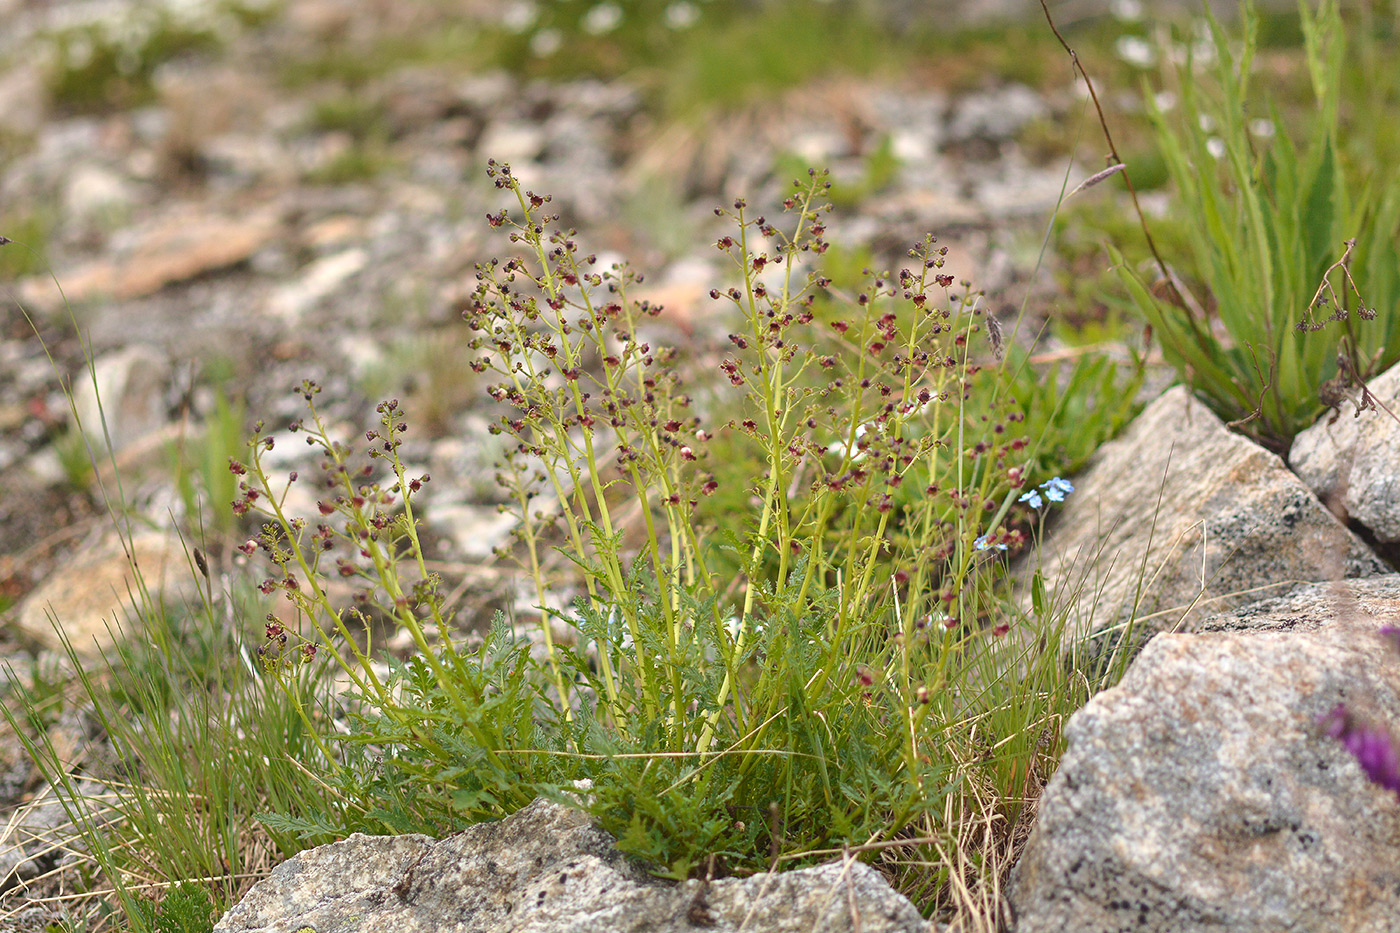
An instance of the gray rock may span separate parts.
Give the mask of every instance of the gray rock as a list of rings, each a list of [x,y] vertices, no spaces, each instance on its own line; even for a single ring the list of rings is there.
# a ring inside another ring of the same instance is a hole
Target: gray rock
[[[1344,520],[1354,519],[1376,536],[1377,540],[1388,543],[1400,541],[1400,458],[1400,424],[1390,412],[1400,413],[1400,366],[1393,367],[1368,385],[1371,392],[1385,408],[1357,413],[1353,404],[1343,403],[1341,416],[1331,423],[1330,415],[1297,436],[1290,452],[1290,463],[1297,475]]]
[[[628,861],[584,813],[540,800],[500,822],[476,825],[437,842],[425,836],[373,837],[356,834],[345,841],[308,850],[282,864],[218,922],[214,933],[295,933],[306,928],[343,933],[437,931],[537,933],[572,931],[691,931],[695,929],[766,931],[923,931],[929,926],[908,901],[888,887],[874,870],[860,862],[836,863],[794,872],[677,885],[655,879]]]
[[[83,658],[99,659],[119,637],[139,631],[140,594],[144,588],[155,600],[164,599],[167,605],[195,597],[197,582],[184,547],[176,536],[144,531],[124,541],[112,530],[55,570],[21,602],[11,624],[11,632],[56,650],[62,650],[65,638]],[[133,563],[140,571],[142,585],[138,585]]]
[[[901,89],[897,92],[890,90],[876,90],[872,93],[870,105],[878,124],[888,128],[894,155],[903,163],[927,164],[936,161],[938,148],[943,139],[943,114],[947,108],[947,95],[939,89],[918,90]]]
[[[60,910],[52,907],[32,906],[21,909],[5,917],[4,933],[48,933],[52,930],[75,926],[78,922]]]
[[[517,521],[512,513],[498,511],[497,506],[448,501],[433,503],[428,512],[430,522],[452,540],[460,554],[467,558],[480,560],[491,557],[496,548],[506,545]]]
[[[69,218],[78,222],[95,223],[101,226],[118,226],[129,215],[136,200],[131,184],[118,173],[96,162],[90,162],[77,165],[65,183],[63,198],[64,208]]]
[[[6,887],[35,879],[59,865],[72,863],[83,846],[69,813],[70,808],[101,825],[113,817],[102,805],[93,803],[111,795],[108,788],[92,780],[80,780],[74,786],[80,801],[69,800],[67,790],[49,784],[32,799],[7,814],[0,836],[0,884]]]
[[[23,61],[0,73],[0,131],[18,135],[26,135],[38,133],[48,115],[47,99],[44,92],[43,73],[37,63]]]
[[[363,248],[354,247],[317,259],[300,271],[295,279],[279,287],[273,295],[269,304],[270,312],[288,324],[297,324],[310,308],[335,292],[364,268],[369,259],[369,253]]]
[[[1118,686],[1095,697],[1068,723],[1068,750],[1040,800],[1038,823],[1012,876],[1010,897],[1019,933],[1120,931],[1271,933],[1327,930],[1400,931],[1400,805],[1395,794],[1369,781],[1353,756],[1318,727],[1318,718],[1341,701],[1368,721],[1400,735],[1400,652],[1376,630],[1400,611],[1400,576],[1343,585],[1349,599],[1339,599],[1331,584],[1215,621],[1216,627],[1270,629],[1156,636]]]
[[[171,374],[171,363],[162,353],[140,344],[134,345],[106,354],[94,361],[91,373],[82,373],[74,382],[74,405],[79,425],[88,436],[99,442],[109,437],[114,451],[120,451],[165,427],[168,422],[166,394]]]
[[[1360,580],[1338,581],[1301,587],[1288,595],[1253,603],[1230,612],[1206,618],[1191,629],[1200,632],[1247,631],[1261,632],[1284,631],[1309,631],[1338,622],[1357,618],[1373,620],[1378,624],[1400,624],[1400,588],[1394,573]]]
[[[1088,470],[1074,481],[1077,488],[1053,518],[1040,558],[1048,589],[1064,594],[1080,587],[1097,597],[1079,600],[1084,609],[1067,623],[1079,637],[1104,631],[1129,619],[1142,582],[1134,638],[1196,622],[1209,614],[1278,594],[1281,588],[1302,582],[1371,576],[1388,570],[1363,542],[1344,527],[1275,455],[1233,432],[1182,387],[1176,387],[1149,406],[1120,437],[1097,451]],[[1024,589],[1036,567],[1030,558],[1015,570]]]
[[[1049,115],[1050,111],[1043,97],[1022,84],[1009,84],[992,90],[969,94],[958,100],[946,128],[948,140],[959,141],[976,138],[998,142],[1012,138],[1029,122]]]
[[[965,171],[965,183],[979,209],[988,217],[1003,218],[1025,217],[1053,209],[1060,196],[1063,184],[1063,169],[1057,171],[1030,165],[1015,147],[1011,147],[1003,158],[980,165],[969,166]],[[979,283],[985,288],[988,280],[985,269],[979,267]]]
[[[477,145],[477,152],[481,158],[490,158],[516,166],[523,166],[534,162],[546,145],[547,135],[541,126],[502,119],[493,122],[486,128]]]

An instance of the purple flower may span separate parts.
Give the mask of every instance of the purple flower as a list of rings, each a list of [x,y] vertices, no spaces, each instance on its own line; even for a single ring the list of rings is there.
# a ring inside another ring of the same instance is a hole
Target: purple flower
[[[1384,638],[1396,649],[1400,650],[1400,627],[1392,625],[1384,625],[1379,628],[1378,632]]]
[[[1334,709],[1320,718],[1319,722],[1328,735],[1339,740],[1358,762],[1370,780],[1400,796],[1400,755],[1392,738],[1387,731],[1363,723],[1347,711],[1344,704],[1338,704]]]

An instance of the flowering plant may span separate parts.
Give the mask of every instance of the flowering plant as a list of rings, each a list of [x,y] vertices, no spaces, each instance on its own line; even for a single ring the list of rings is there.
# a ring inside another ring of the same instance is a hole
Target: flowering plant
[[[997,369],[984,369],[975,351],[987,319],[978,294],[943,270],[945,251],[929,236],[909,250],[910,266],[896,275],[874,274],[854,296],[840,292],[815,266],[827,247],[823,176],[813,172],[784,202],[791,223],[779,226],[740,201],[716,212],[734,225],[714,246],[730,262],[735,284],[709,294],[732,329],[718,366],[725,389],[702,398],[686,385],[700,359],[666,342],[657,307],[631,297],[642,277],[624,267],[603,268],[549,212],[550,198],[524,190],[508,166],[491,164],[488,175],[515,203],[487,218],[508,235],[516,254],[480,265],[465,315],[499,418],[491,430],[506,442],[496,475],[517,525],[511,549],[531,580],[541,642],[533,656],[503,620],[473,657],[458,649],[416,536],[415,501],[425,479],[406,474],[397,454],[405,426],[393,402],[381,406],[382,429],[369,432],[370,453],[393,471],[380,483],[324,432],[310,385],[301,387],[313,411],[303,430],[326,453],[320,525],[287,516],[254,448],[240,505],[272,520],[250,548],[275,564],[263,587],[292,601],[325,638],[345,623],[325,602],[320,568],[334,556],[335,576],[358,584],[357,612],[373,608],[411,633],[420,655],[384,678],[353,645],[346,670],[376,715],[364,720],[364,742],[394,748],[395,770],[342,774],[346,795],[367,801],[368,824],[435,831],[515,806],[539,792],[572,801],[572,780],[593,780],[589,806],[627,849],[684,876],[709,855],[755,867],[909,830],[942,837],[956,750],[966,740],[967,699],[954,685],[996,661],[997,651],[967,651],[973,642],[1009,631],[1012,610],[996,587],[995,567],[976,558],[991,534],[1000,548],[1024,539],[1019,529],[997,530],[1018,502],[1061,501],[1073,487],[1059,476],[1021,493],[1032,450],[1016,430],[1024,415],[995,396]],[[279,625],[270,657],[296,657]],[[1046,751],[1023,748],[1022,777]],[[564,568],[548,559],[552,549],[569,556]],[[1001,703],[995,688],[976,702]]]

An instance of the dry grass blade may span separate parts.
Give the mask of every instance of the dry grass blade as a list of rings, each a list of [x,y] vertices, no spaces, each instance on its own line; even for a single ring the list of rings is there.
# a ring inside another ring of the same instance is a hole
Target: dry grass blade
[[[79,834],[72,824],[65,819],[55,822],[45,816],[35,816],[43,810],[60,804],[59,793],[51,784],[11,813],[0,836],[0,858],[12,865],[9,878],[14,883],[0,898],[0,921],[11,919],[29,910],[73,904],[86,905],[102,897],[104,892],[100,890],[71,891],[87,876],[100,876],[100,869],[92,855],[79,844]],[[117,798],[115,794],[85,796],[85,803],[104,802],[109,812]],[[24,865],[39,866],[53,862],[53,866],[27,879],[19,874]]]

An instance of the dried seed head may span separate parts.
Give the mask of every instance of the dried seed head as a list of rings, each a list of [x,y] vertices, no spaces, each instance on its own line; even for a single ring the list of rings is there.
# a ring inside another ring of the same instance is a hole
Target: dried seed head
[[[993,315],[989,313],[986,318],[986,323],[988,338],[994,357],[998,360],[1002,360],[1004,355],[1003,334],[1002,327],[998,319]]]

